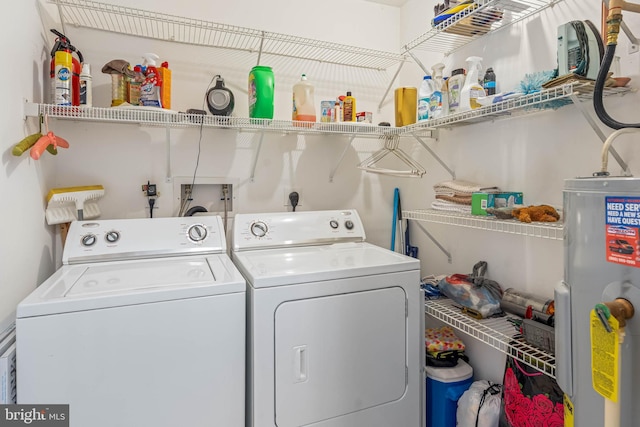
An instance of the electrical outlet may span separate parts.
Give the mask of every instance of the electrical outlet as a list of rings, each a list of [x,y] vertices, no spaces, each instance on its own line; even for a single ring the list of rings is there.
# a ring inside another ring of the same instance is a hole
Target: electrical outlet
[[[299,196],[297,207],[302,206],[304,201],[303,196],[302,189],[298,187],[291,187],[289,188],[285,188],[284,191],[284,206],[291,206],[291,201],[290,203],[289,195],[293,192],[297,192]]]

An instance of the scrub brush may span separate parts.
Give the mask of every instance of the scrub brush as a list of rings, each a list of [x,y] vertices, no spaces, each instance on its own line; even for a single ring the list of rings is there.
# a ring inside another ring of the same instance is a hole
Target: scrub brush
[[[101,213],[96,201],[104,195],[104,189],[102,185],[94,185],[90,186],[83,186],[51,189],[47,197],[48,204],[45,212],[47,223],[51,225],[66,223],[76,220],[91,219],[98,217]]]

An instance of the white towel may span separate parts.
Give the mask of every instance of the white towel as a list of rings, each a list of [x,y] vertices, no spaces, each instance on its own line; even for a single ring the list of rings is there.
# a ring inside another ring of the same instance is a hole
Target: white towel
[[[500,189],[496,186],[487,186],[464,180],[452,180],[448,181],[444,181],[436,184],[433,187],[435,191],[436,195],[441,195],[452,196],[459,195],[457,196],[465,195],[469,196],[474,192],[484,191],[485,192],[496,192]]]
[[[471,214],[471,206],[467,205],[463,205],[449,202],[441,200],[436,200],[431,203],[431,208],[435,210],[464,213],[467,214]]]

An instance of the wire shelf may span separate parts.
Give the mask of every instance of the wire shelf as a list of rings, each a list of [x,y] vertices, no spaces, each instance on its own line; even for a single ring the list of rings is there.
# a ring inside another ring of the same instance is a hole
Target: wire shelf
[[[455,307],[455,302],[449,299],[425,300],[425,312],[437,319],[455,328],[528,365],[550,376],[555,378],[555,356],[525,342],[522,336],[508,320],[509,317],[493,318],[477,320],[461,312],[459,308]],[[517,315],[511,317],[518,319]]]
[[[131,108],[115,107],[109,108],[61,106],[49,104],[41,104],[27,103],[25,107],[25,115],[33,117],[42,116],[59,119],[78,121],[108,122],[137,124],[146,126],[169,127],[173,128],[200,127],[224,129],[232,129],[240,131],[301,134],[314,135],[342,135],[375,138],[399,137],[403,132],[402,128],[379,126],[354,122],[331,123],[305,122],[218,116],[180,113],[168,110],[145,108]],[[424,133],[429,134],[429,129],[423,129]]]
[[[488,231],[499,232],[555,240],[563,240],[563,225],[561,222],[555,223],[533,222],[535,223],[524,223],[517,220],[501,220],[494,217],[475,216],[475,215],[453,212],[441,211],[433,209],[427,209],[423,210],[411,210],[402,212],[403,218],[433,223],[458,226]]]
[[[435,52],[449,53],[478,38],[490,33],[509,26],[563,0],[474,0],[472,5],[434,26],[428,31],[408,43],[404,47],[404,53],[417,49]]]
[[[88,0],[48,0],[58,6],[63,22],[78,26],[135,36],[188,44],[250,52],[261,52],[266,54],[317,61],[325,63],[380,70],[384,70],[405,60],[405,55],[300,37],[196,19],[176,16],[123,6],[112,5]]]

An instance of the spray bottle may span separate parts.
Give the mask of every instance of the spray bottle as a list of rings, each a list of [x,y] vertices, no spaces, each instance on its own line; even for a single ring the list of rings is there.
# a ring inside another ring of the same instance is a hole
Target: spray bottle
[[[159,73],[156,67],[156,60],[160,58],[158,55],[151,53],[147,53],[143,55],[143,66],[146,66],[145,79],[140,88],[140,104],[143,106],[153,106],[162,108],[160,87],[162,86],[162,81]]]
[[[464,85],[461,91],[460,98],[460,104],[459,111],[467,111],[479,108],[482,106],[476,100],[480,97],[485,97],[485,90],[479,82],[479,76],[482,66],[481,64],[482,58],[480,57],[473,56],[466,59],[467,63],[467,74]]]
[[[445,66],[443,63],[437,63],[432,67],[433,77],[432,83],[433,91],[429,101],[430,110],[429,115],[430,118],[437,118],[445,116],[448,112],[448,100],[446,103],[444,98],[445,88],[445,83],[443,79],[443,70]]]

